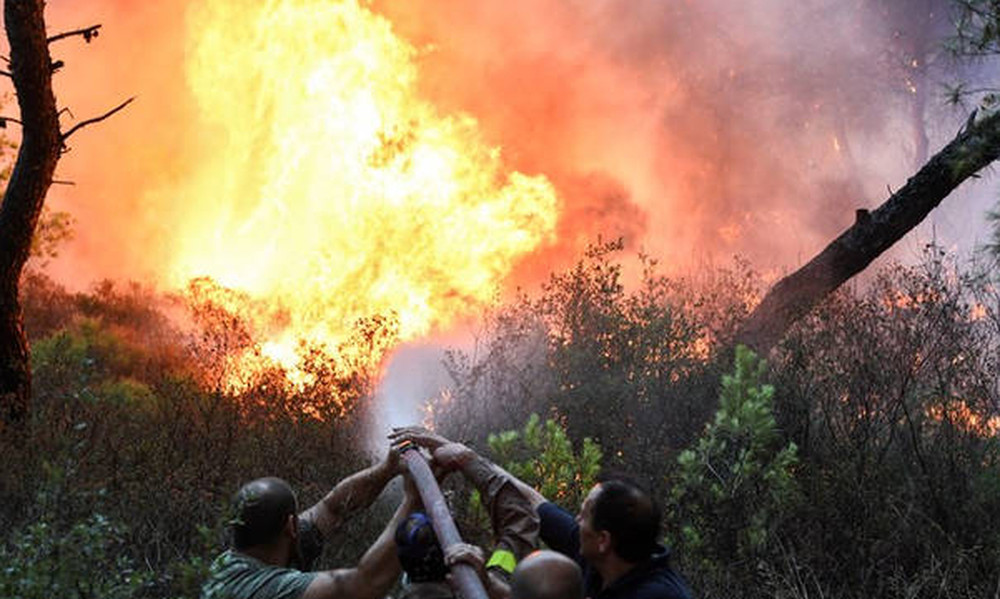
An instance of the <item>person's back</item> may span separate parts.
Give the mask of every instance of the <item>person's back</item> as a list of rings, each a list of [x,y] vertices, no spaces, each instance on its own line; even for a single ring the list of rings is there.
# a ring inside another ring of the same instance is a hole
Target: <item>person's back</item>
[[[233,550],[228,550],[219,556],[211,566],[211,576],[202,589],[202,599],[247,599],[256,598],[279,599],[294,599],[302,596],[315,577],[315,573],[271,565],[252,557]]]

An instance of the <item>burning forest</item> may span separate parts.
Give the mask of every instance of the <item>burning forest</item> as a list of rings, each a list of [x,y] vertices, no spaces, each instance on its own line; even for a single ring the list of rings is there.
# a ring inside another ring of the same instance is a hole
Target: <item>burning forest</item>
[[[391,425],[418,424],[474,448],[567,510],[576,511],[601,468],[632,473],[665,511],[661,536],[697,597],[985,597],[1000,594],[1000,542],[985,522],[1000,506],[1000,299],[991,165],[999,156],[997,3],[984,0],[632,1],[166,0],[162,2],[5,0],[0,186],[0,444],[7,459],[0,468],[1,596],[196,596],[227,536],[226,504],[242,480],[275,473],[294,485],[305,503],[368,463]],[[377,532],[394,489],[320,555],[321,568],[353,564]],[[488,510],[452,476],[444,494],[464,538],[489,545]]]

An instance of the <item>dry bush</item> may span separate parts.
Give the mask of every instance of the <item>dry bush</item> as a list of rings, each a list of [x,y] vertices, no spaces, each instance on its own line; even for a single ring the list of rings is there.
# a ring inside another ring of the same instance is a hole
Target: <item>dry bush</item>
[[[297,488],[302,504],[316,501],[341,478],[371,463],[365,438],[377,363],[334,359],[317,348],[308,349],[302,368],[312,379],[308,386],[293,385],[278,366],[260,369],[239,389],[212,383],[226,349],[234,349],[233,339],[246,343],[247,322],[222,310],[190,317],[179,326],[163,310],[178,310],[178,298],[161,297],[137,286],[98,285],[89,293],[69,293],[43,278],[26,285],[26,309],[33,338],[35,398],[32,419],[21,433],[0,438],[4,459],[0,464],[0,523],[8,533],[3,542],[43,517],[49,530],[72,530],[98,513],[125,527],[131,556],[153,576],[143,592],[155,595],[196,593],[198,566],[223,543],[221,517],[231,496],[246,479],[278,474]],[[381,507],[351,523],[351,533],[328,547],[327,564],[355,562],[389,517]],[[395,334],[391,321],[375,318],[359,323],[355,337],[345,342],[369,350]],[[59,496],[60,511],[43,510],[53,494]],[[195,313],[204,306],[179,306]]]
[[[996,590],[1000,540],[987,524],[1000,508],[1000,378],[1000,299],[994,274],[961,267],[935,247],[929,247],[924,262],[913,267],[889,264],[868,285],[842,288],[795,328],[772,356],[769,381],[776,388],[774,411],[783,438],[798,445],[800,461],[793,471],[804,500],[780,520],[749,583],[736,591],[723,578],[692,580],[694,589],[713,596],[921,597],[988,596]],[[651,482],[664,501],[668,497],[678,452],[693,442],[717,406],[719,380],[731,358],[726,345],[759,296],[760,280],[745,265],[692,279],[668,279],[648,270],[641,288],[629,292],[622,287],[613,244],[596,248],[571,271],[555,275],[537,297],[524,296],[492,314],[473,353],[452,352],[448,365],[455,383],[449,394],[432,406],[432,418],[441,430],[484,447],[487,432],[517,428],[532,411],[556,417],[577,444],[587,436],[600,440],[607,464],[628,470]],[[716,528],[739,528],[746,523],[721,521]]]

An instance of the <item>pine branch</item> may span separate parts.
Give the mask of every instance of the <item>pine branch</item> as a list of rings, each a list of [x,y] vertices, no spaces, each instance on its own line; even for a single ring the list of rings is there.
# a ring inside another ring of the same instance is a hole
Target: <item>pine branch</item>
[[[57,41],[75,36],[79,36],[83,37],[86,43],[90,43],[92,39],[98,37],[98,30],[103,26],[100,24],[96,24],[91,26],[57,34],[47,38],[47,42],[50,44]]]

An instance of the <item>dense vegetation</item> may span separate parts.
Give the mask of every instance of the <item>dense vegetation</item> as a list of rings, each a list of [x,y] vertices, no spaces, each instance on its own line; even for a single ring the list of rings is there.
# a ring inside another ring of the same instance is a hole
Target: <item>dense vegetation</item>
[[[196,596],[206,563],[223,541],[222,513],[233,492],[245,479],[277,473],[294,482],[303,501],[316,501],[340,478],[369,463],[364,432],[374,372],[361,368],[346,373],[313,356],[314,385],[294,390],[277,366],[245,380],[243,393],[228,393],[221,375],[226,354],[246,347],[246,328],[238,317],[195,295],[166,299],[134,285],[121,288],[105,281],[88,293],[69,293],[36,272],[24,278],[25,320],[33,340],[32,359],[36,382],[32,418],[23,431],[8,429],[1,440],[4,459],[0,465],[0,525],[4,529],[0,597],[127,596],[123,588],[157,596]],[[369,542],[368,528],[363,527],[330,548],[330,560],[355,559]],[[380,335],[381,330],[364,321],[358,327],[359,343]],[[183,315],[188,327],[181,331],[165,317],[165,311]]]
[[[1000,394],[1000,301],[995,279],[971,266],[962,269],[936,246],[928,246],[923,262],[915,266],[888,265],[864,284],[840,290],[789,334],[765,371],[744,351],[730,352],[727,341],[759,293],[759,280],[742,265],[696,281],[662,278],[649,271],[638,291],[626,292],[606,246],[568,273],[555,276],[542,294],[499,310],[477,360],[459,353],[450,360],[457,387],[438,425],[459,437],[482,440],[497,423],[513,425],[531,411],[547,414],[564,425],[574,443],[591,436],[602,447],[605,465],[628,470],[648,481],[669,511],[666,533],[701,596],[943,597],[994,596],[1000,583],[1000,535],[985,522],[1000,505]]]
[[[761,282],[745,263],[684,278],[660,276],[651,260],[635,290],[622,285],[618,244],[598,245],[569,272],[555,274],[539,294],[523,296],[490,312],[479,347],[446,355],[454,386],[431,409],[436,427],[516,469],[571,510],[599,466],[627,470],[650,485],[667,512],[665,535],[700,597],[988,597],[1000,588],[1000,533],[988,524],[1000,509],[1000,292],[991,276],[957,265],[934,246],[917,266],[889,265],[864,284],[841,290],[793,331],[765,365],[746,350],[730,348],[731,336],[759,296]],[[254,377],[242,392],[227,391],[216,376],[223,355],[242,342],[240,318],[209,302],[159,297],[141,288],[100,284],[88,293],[69,293],[36,272],[25,279],[24,294],[36,379],[34,411],[26,429],[3,435],[0,466],[1,596],[194,596],[208,560],[224,540],[219,520],[228,497],[245,478],[276,472],[294,483],[305,502],[315,500],[340,477],[366,463],[374,369],[333,370],[316,356],[316,383],[303,390],[287,384],[278,369]],[[366,511],[328,550],[325,564],[351,563],[374,537],[389,507]],[[359,322],[358,344],[392,337],[391,321]],[[459,492],[454,505],[468,528],[478,522]],[[179,305],[193,318],[178,319]]]

